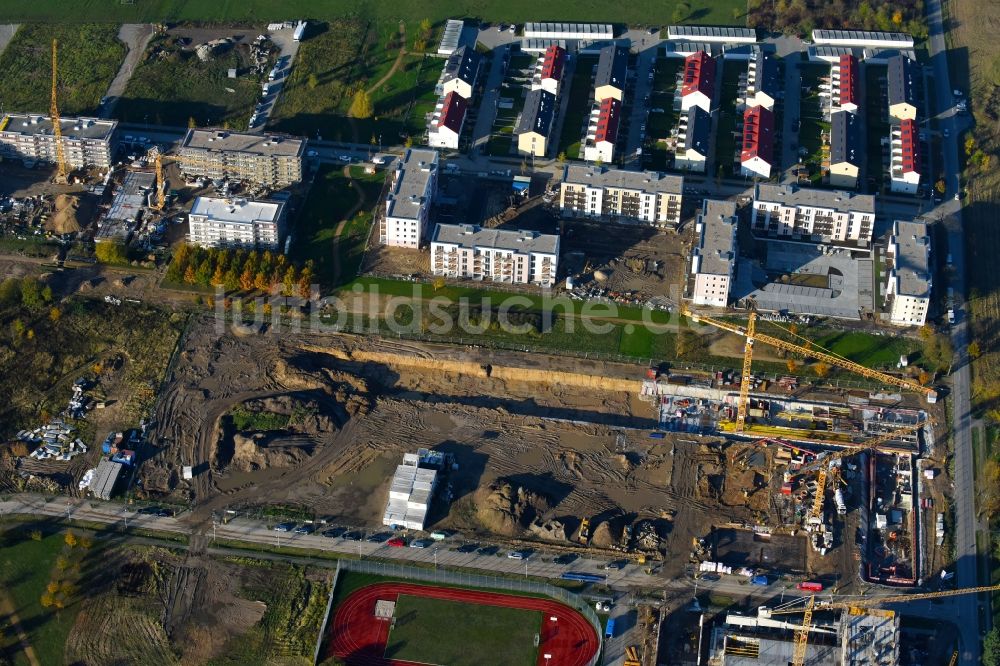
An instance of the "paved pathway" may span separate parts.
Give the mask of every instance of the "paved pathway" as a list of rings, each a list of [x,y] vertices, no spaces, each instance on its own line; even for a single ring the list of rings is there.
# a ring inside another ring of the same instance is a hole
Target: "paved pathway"
[[[155,34],[154,26],[150,24],[122,24],[118,34],[118,39],[127,45],[127,52],[124,60],[109,88],[105,96],[105,100],[99,108],[98,116],[102,118],[111,118],[118,101],[124,93],[135,68],[141,61],[149,42]]]
[[[0,24],[0,55],[5,50],[7,46],[13,38],[21,24]]]

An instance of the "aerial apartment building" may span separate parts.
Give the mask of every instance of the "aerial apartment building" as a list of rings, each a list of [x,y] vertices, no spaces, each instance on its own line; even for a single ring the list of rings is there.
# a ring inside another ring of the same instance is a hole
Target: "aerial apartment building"
[[[396,164],[386,201],[385,212],[380,222],[379,235],[381,244],[395,247],[418,248],[424,240],[431,206],[436,193],[439,164],[439,153],[434,150],[408,148]]]
[[[518,150],[523,153],[540,157],[544,157],[549,149],[549,141],[553,128],[556,112],[556,96],[549,92],[541,89],[528,91],[522,112],[514,131],[518,141]]]
[[[759,106],[773,112],[775,103],[779,97],[783,84],[779,75],[778,61],[774,55],[759,49],[748,61],[746,88],[743,100],[744,105],[751,108]]]
[[[888,60],[888,93],[889,115],[893,121],[915,120],[918,112],[919,106],[917,95],[917,77],[919,72],[918,67],[914,62],[904,55],[896,55]]]
[[[911,119],[907,119],[891,127],[891,157],[890,166],[891,192],[913,194],[917,192],[921,179],[921,162],[919,134],[916,121]]]
[[[678,131],[677,142],[674,153],[674,167],[678,169],[703,173],[706,171],[708,155],[710,147],[711,127],[712,122],[711,115],[700,107],[694,106],[680,116]]]
[[[428,132],[428,146],[458,150],[460,137],[467,113],[468,101],[456,92],[450,91],[440,102],[431,117]]]
[[[481,66],[482,56],[473,49],[467,46],[461,46],[449,55],[443,68],[439,83],[438,94],[443,96],[453,91],[466,100],[471,100]]]
[[[63,159],[72,170],[90,167],[105,169],[111,165],[114,151],[114,134],[118,121],[84,117],[73,118],[65,117],[60,119],[60,128],[62,139]],[[51,117],[39,114],[8,114],[0,118],[0,158],[18,160],[28,164],[38,162],[55,164],[57,160],[57,149]]]
[[[831,89],[829,115],[841,110],[853,113],[857,113],[860,101],[859,94],[859,66],[857,58],[850,54],[843,54],[837,63],[831,64]]]
[[[841,110],[834,112],[831,116],[829,184],[832,186],[853,189],[857,187],[859,178],[862,158],[860,140],[860,125],[861,121],[856,114]]]
[[[531,90],[542,89],[558,97],[563,77],[567,53],[566,49],[556,44],[548,46],[542,58],[540,58],[531,85]]]
[[[560,240],[558,235],[519,230],[488,229],[466,224],[437,224],[431,242],[431,267],[433,275],[445,277],[473,279],[512,284],[533,284],[550,288],[556,281]]]
[[[921,326],[925,324],[929,306],[932,283],[930,269],[931,242],[926,223],[922,220],[902,221],[893,222],[892,233],[887,247],[886,258],[891,263],[888,272],[885,294],[890,316],[890,323],[900,326]]]
[[[566,165],[560,189],[560,210],[567,216],[588,218],[614,222],[647,224],[662,227],[675,227],[680,224],[681,205],[684,179],[680,176],[674,176],[652,171],[629,171],[594,166]]]
[[[681,110],[686,111],[695,106],[699,107],[706,112],[711,113],[715,87],[716,62],[706,51],[699,51],[686,58],[682,76],[681,99]]]
[[[737,255],[737,219],[735,202],[706,199],[696,221],[695,230],[696,238],[692,251],[690,271],[693,280],[690,300],[696,305],[726,307],[729,301]]]
[[[609,97],[623,102],[628,66],[628,50],[618,45],[610,45],[601,49],[594,84],[594,97],[596,101],[600,102]]]
[[[762,104],[745,109],[744,114],[743,132],[740,156],[741,172],[743,176],[769,178],[774,164],[774,142],[775,122],[774,113]]]
[[[282,201],[254,201],[240,198],[228,199],[209,197],[197,197],[189,214],[190,243],[204,247],[243,247],[275,250],[280,248],[280,244],[285,232],[286,206]]]
[[[306,142],[303,138],[274,134],[257,134],[216,129],[188,129],[178,151],[183,173],[213,178],[231,178],[273,187],[283,187],[299,182],[302,178],[302,168]]]
[[[871,195],[863,195],[842,191],[801,188],[795,185],[782,185],[767,183],[759,183],[755,186],[751,222],[751,228],[755,234],[795,241],[836,244],[867,249],[871,244],[875,215],[875,198]]]
[[[620,101],[612,97],[608,97],[596,104],[591,114],[591,119],[584,145],[584,157],[585,161],[609,163],[613,160],[615,147],[622,114],[622,105]]]

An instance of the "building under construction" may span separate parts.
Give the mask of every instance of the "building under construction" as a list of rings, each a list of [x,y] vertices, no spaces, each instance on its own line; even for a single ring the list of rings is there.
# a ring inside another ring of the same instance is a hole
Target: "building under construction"
[[[837,619],[816,622],[810,626],[805,662],[811,666],[896,666],[899,662],[899,638],[900,624],[898,616],[891,611],[871,610],[843,611]],[[785,666],[794,661],[795,645],[795,631],[801,626],[797,618],[788,621],[771,615],[763,608],[756,617],[731,613],[710,631],[709,666]]]
[[[8,114],[0,120],[0,157],[22,161],[26,167],[33,167],[36,163],[55,164],[58,160],[57,142],[51,117],[39,114]],[[114,136],[118,121],[85,117],[60,119],[61,138],[63,157],[67,166],[72,169],[94,168],[107,169],[112,164],[114,152]]]

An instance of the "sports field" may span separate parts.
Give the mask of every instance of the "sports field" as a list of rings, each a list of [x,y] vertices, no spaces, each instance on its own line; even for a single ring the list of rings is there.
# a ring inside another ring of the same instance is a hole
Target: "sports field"
[[[386,645],[385,656],[389,658],[422,663],[455,666],[479,666],[487,661],[510,666],[535,666],[538,651],[535,640],[541,626],[541,612],[479,604],[472,613],[467,604],[457,602],[410,595],[399,595],[395,610],[395,619]]]
[[[334,600],[339,600],[330,619],[321,661],[334,657],[349,665],[380,666],[400,666],[420,663],[444,666],[489,664],[559,666],[583,666],[589,663],[600,647],[600,640],[593,626],[577,611],[551,599],[469,589],[397,582],[383,582],[353,588],[344,580],[339,582]],[[374,617],[378,601],[396,601],[392,620]],[[536,633],[539,637],[539,646],[533,645]]]
[[[36,0],[32,2],[0,2],[0,22],[101,22],[202,21],[257,22],[282,21],[297,18],[328,20],[349,16],[368,18],[391,18],[407,21],[419,21],[425,18],[439,23],[448,18],[473,17],[488,21],[524,22],[529,21],[596,21],[651,25],[662,25],[673,22],[727,25],[743,24],[746,5],[745,0],[659,0],[654,2],[609,3],[602,0],[555,0],[542,4],[532,0],[509,0],[489,3],[478,0],[288,0],[279,3],[272,0],[105,0]],[[688,9],[674,12],[678,4]]]

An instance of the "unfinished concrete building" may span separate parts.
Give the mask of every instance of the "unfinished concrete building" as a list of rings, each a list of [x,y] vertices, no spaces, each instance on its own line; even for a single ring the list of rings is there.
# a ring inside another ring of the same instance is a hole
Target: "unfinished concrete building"
[[[56,144],[51,118],[38,114],[9,114],[0,119],[0,157],[22,161],[27,167],[37,162],[54,164],[56,160]],[[92,167],[103,169],[111,166],[114,149],[114,134],[118,121],[84,117],[74,118],[61,118],[60,125],[64,158],[68,166],[73,169]]]
[[[183,173],[204,176],[215,179],[232,178],[277,188],[294,184],[301,180],[306,140],[301,138],[274,134],[258,134],[208,129],[189,129],[180,146],[179,152]]]

